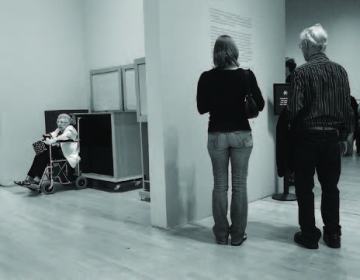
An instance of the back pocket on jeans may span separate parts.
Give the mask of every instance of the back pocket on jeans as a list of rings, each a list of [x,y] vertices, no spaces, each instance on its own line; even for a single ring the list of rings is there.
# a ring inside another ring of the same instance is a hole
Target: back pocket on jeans
[[[220,135],[213,133],[209,133],[208,136],[208,141],[207,148],[210,149],[216,149],[218,145],[218,136]]]
[[[244,140],[244,146],[247,147],[253,147],[253,140],[252,135],[250,132],[249,135],[246,136]]]

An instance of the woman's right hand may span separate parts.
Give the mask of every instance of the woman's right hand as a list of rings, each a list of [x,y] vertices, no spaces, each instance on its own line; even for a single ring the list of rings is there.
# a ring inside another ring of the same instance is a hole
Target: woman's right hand
[[[51,145],[55,143],[56,141],[56,139],[50,139],[48,138],[43,141],[46,145]]]
[[[45,141],[47,138],[51,138],[51,135],[49,134],[43,134],[42,136]]]

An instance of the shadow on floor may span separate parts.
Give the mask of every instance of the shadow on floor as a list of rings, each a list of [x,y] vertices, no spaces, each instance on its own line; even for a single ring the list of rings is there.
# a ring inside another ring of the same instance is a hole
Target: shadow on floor
[[[211,228],[211,227],[206,226],[192,223],[181,227],[177,227],[169,231],[168,233],[175,236],[180,237],[186,238],[198,241],[198,242],[215,244],[213,243],[215,243]]]
[[[265,223],[254,221],[249,221],[246,231],[249,239],[255,239],[270,240],[290,244],[294,244],[293,238],[294,234],[299,230],[297,226],[290,226],[286,225],[282,226],[273,225],[269,223]],[[211,226],[207,226],[196,224],[189,224],[182,227],[176,228],[169,231],[169,234],[179,237],[187,238],[198,241],[198,242],[214,244],[215,242],[212,232]]]
[[[295,225],[294,226],[286,225],[280,226],[269,223],[265,223],[256,221],[249,221],[248,224],[247,230],[249,238],[254,238],[263,239],[292,244],[294,243],[293,238],[294,234],[300,229]]]

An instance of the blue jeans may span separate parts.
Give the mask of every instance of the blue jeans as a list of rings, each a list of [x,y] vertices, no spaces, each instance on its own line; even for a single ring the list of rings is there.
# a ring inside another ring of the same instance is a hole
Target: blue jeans
[[[247,193],[247,184],[248,164],[253,145],[252,135],[250,131],[235,131],[226,133],[218,132],[210,132],[208,135],[208,150],[212,163],[214,179],[214,187],[212,195],[212,211],[215,224],[213,229],[216,239],[222,241],[227,240],[230,233],[233,242],[241,241],[244,235],[247,223],[248,208]],[[231,205],[230,209],[231,227],[227,219],[228,205],[228,172],[229,160],[231,161],[232,187]]]

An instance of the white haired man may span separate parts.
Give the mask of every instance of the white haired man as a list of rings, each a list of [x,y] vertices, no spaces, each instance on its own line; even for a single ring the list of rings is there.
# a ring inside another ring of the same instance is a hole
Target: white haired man
[[[343,67],[336,63],[329,60],[324,52],[327,44],[327,33],[319,23],[303,30],[300,35],[300,46],[306,63],[295,70],[291,84],[292,95],[289,101],[290,120],[295,134],[295,158],[294,162],[295,176],[295,186],[298,202],[300,231],[295,234],[294,241],[304,247],[310,249],[317,249],[319,240],[322,232],[315,226],[313,185],[315,170],[322,188],[321,211],[324,227],[323,238],[326,245],[332,248],[341,248],[341,229],[339,215],[339,194],[338,183],[341,171],[341,162],[339,140],[342,136],[346,136],[351,130],[353,120],[350,99],[350,91],[347,73]]]

